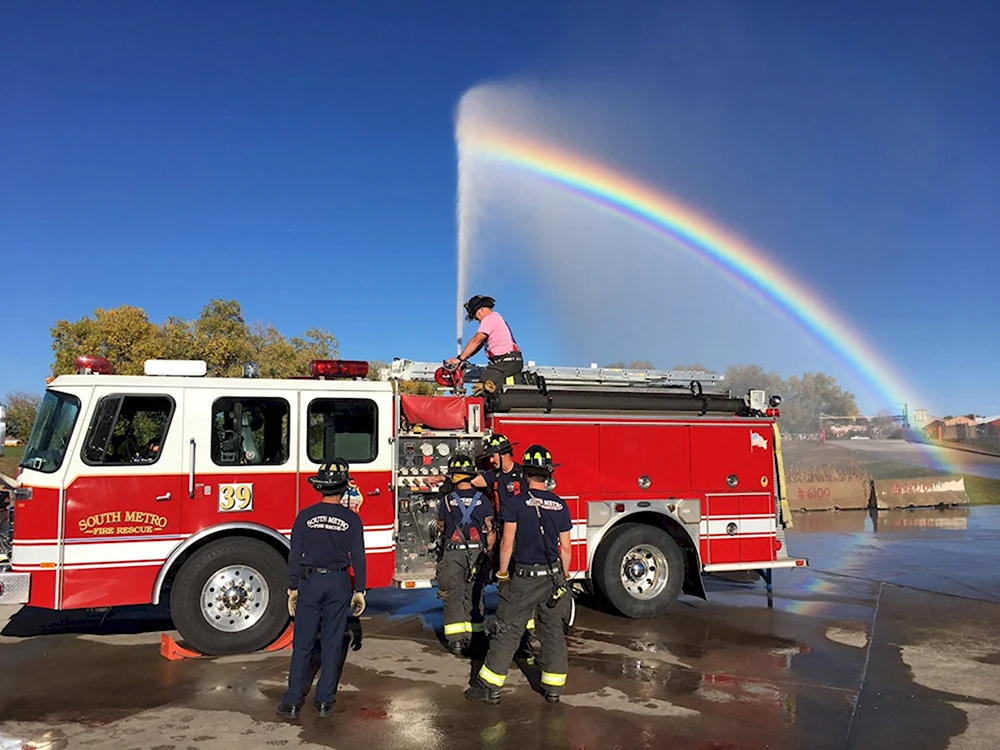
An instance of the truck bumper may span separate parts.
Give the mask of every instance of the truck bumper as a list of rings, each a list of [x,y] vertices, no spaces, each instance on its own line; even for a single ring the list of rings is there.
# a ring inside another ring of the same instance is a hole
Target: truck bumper
[[[0,572],[0,605],[8,605],[25,604],[29,601],[31,573],[24,573]]]

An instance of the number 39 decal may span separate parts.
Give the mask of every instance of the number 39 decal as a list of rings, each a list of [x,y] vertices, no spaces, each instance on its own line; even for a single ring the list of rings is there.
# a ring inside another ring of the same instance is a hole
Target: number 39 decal
[[[218,511],[223,512],[246,511],[253,510],[253,483],[244,484],[219,484]]]

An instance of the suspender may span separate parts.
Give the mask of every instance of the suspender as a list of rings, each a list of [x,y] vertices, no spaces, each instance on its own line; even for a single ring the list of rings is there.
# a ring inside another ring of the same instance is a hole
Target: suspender
[[[509,334],[510,334],[513,346],[513,351],[516,352],[520,351],[514,335],[512,329],[504,318],[504,323],[508,329]]]
[[[537,502],[533,506],[537,516],[538,526],[542,539],[543,550],[546,560],[546,564],[552,567],[553,563],[550,557],[546,537],[543,521],[540,510],[539,500],[529,490],[528,494],[529,498]],[[559,561],[561,569],[561,558]]]
[[[481,492],[477,491],[466,508],[461,500],[465,499],[453,492],[448,496],[449,500],[453,498],[459,501],[458,506],[461,516],[457,523],[458,528],[467,543],[469,540],[469,536],[464,529],[470,525],[472,520],[472,515],[480,500],[484,497]],[[451,511],[453,521],[456,520],[455,513]]]

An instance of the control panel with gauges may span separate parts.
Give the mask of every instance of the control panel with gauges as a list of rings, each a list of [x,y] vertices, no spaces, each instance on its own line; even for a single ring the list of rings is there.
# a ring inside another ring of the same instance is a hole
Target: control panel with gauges
[[[455,453],[464,453],[475,457],[482,449],[482,441],[476,438],[405,436],[398,439],[399,453],[397,467],[397,487],[401,490],[406,489],[416,492],[436,492],[440,483],[446,475],[449,461]]]
[[[482,439],[476,436],[448,434],[402,433],[397,438],[396,494],[398,506],[398,520],[396,544],[396,585],[411,586],[430,582],[436,575],[437,554],[436,523],[440,498],[439,489],[446,478],[448,464],[453,455],[460,452],[471,456],[478,461],[483,451]]]

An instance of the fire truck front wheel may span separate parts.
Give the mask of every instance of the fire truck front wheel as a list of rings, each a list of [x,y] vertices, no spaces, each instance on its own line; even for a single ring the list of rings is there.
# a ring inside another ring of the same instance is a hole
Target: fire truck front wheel
[[[260,650],[276,640],[289,621],[285,592],[287,588],[287,564],[284,558],[270,546],[257,540],[244,538],[230,538],[211,543],[194,553],[183,565],[172,586],[170,604],[172,619],[183,640],[193,649],[208,655],[248,653]]]
[[[604,600],[625,616],[633,618],[648,618],[662,615],[680,595],[685,575],[684,558],[681,549],[668,533],[652,525],[640,523],[628,523],[610,531],[595,554],[592,576],[598,591]]]

